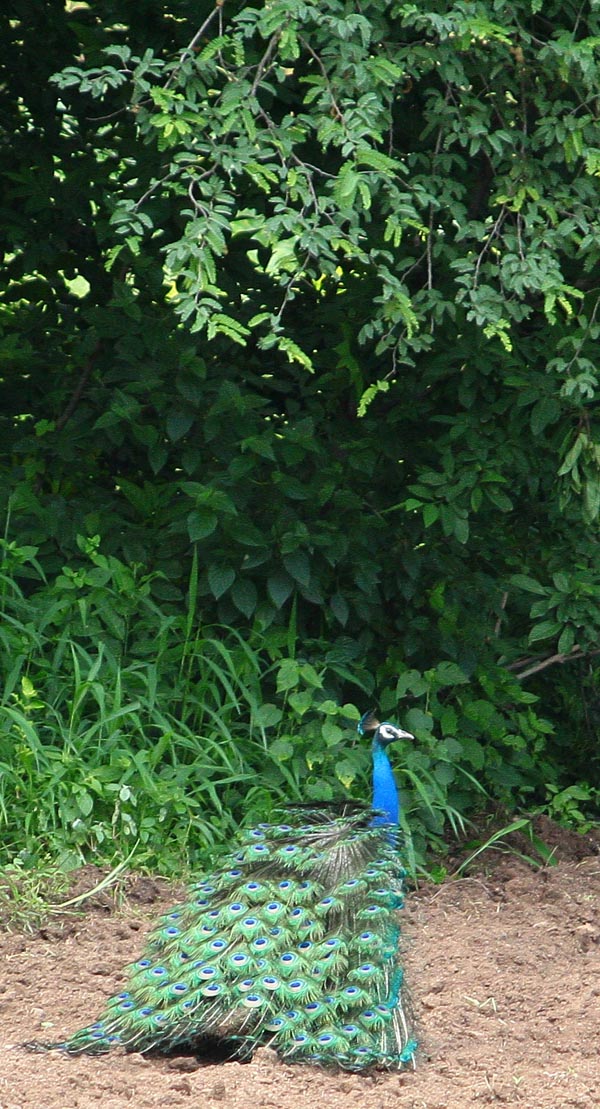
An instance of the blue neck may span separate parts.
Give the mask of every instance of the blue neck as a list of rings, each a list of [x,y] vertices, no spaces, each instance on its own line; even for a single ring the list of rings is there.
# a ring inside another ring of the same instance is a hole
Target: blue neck
[[[388,755],[379,742],[374,741],[372,750],[373,766],[373,808],[381,814],[376,816],[371,823],[376,825],[385,823],[397,824],[399,819],[399,801],[397,788]]]

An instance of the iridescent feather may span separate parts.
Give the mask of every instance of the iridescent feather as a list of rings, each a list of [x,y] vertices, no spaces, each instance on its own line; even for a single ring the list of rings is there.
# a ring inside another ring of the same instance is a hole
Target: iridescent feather
[[[105,1053],[118,1044],[138,1053],[190,1050],[210,1055],[219,1046],[232,1056],[249,1057],[259,1044],[269,1044],[286,1062],[333,1063],[352,1071],[372,1067],[397,1068],[413,1062],[416,1045],[410,1030],[403,1000],[403,972],[399,954],[398,910],[402,905],[403,870],[399,862],[396,826],[370,807],[350,804],[340,807],[290,807],[282,824],[264,824],[241,834],[234,850],[223,856],[218,869],[190,887],[188,900],[163,916],[149,936],[144,956],[130,966],[126,989],[109,1000],[101,1018],[60,1044],[28,1045],[39,1050],[59,1048],[70,1054]],[[373,731],[375,777],[386,744],[409,733],[363,718],[361,733]]]

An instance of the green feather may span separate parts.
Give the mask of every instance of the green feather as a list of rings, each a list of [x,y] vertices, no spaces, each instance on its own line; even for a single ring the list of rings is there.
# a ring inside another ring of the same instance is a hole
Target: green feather
[[[384,825],[371,826],[369,810],[354,807],[338,816],[324,809],[289,811],[289,823],[261,827],[242,833],[240,845],[222,859],[220,868],[190,888],[188,901],[161,917],[148,939],[146,954],[131,965],[125,991],[110,999],[100,1020],[58,1045],[71,1054],[105,1052],[118,1043],[133,1051],[166,1051],[185,1046],[202,1052],[207,1039],[231,1042],[238,1055],[247,1055],[258,1043],[268,1043],[289,1062],[334,1063],[354,1071],[375,1065],[394,1068],[412,1062],[415,1046],[404,1015],[397,910],[402,903],[402,877],[393,831]]]

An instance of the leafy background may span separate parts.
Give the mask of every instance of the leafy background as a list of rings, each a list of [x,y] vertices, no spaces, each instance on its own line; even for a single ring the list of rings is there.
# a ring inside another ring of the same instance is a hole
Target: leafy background
[[[1,605],[0,807],[3,858],[34,866],[45,855],[68,867],[84,856],[106,861],[133,852],[137,863],[174,870],[283,801],[367,793],[369,754],[353,733],[360,712],[374,705],[415,732],[418,741],[395,752],[416,861],[482,809],[540,808],[583,830],[599,813],[597,654],[600,625],[600,440],[596,417],[600,234],[599,5],[491,0],[425,4],[274,1],[267,6],[141,1],[136,4],[12,0],[0,16],[3,303],[0,310]]]

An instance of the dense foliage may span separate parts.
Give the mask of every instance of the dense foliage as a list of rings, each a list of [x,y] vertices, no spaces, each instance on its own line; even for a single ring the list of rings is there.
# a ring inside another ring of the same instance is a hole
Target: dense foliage
[[[597,813],[599,783],[595,657],[600,629],[600,436],[596,426],[600,232],[600,11],[595,3],[483,0],[428,4],[279,0],[264,5],[142,0],[137,5],[12,1],[0,16],[4,282],[7,293],[0,316],[2,558],[0,647],[3,675],[0,805],[7,853],[95,851],[103,858],[137,843],[141,859],[171,865],[228,832],[247,809],[255,816],[283,798],[364,792],[368,752],[349,740],[358,712],[374,703],[417,733],[418,744],[399,753],[406,810],[418,850],[481,806],[543,805],[578,824]]]

